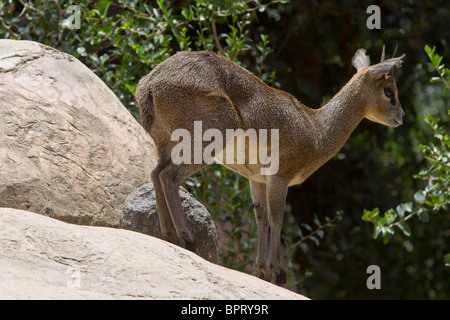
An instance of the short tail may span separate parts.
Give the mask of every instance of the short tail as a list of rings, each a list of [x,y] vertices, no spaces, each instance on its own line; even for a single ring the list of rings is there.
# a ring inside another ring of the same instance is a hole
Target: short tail
[[[150,132],[154,117],[154,110],[153,97],[151,89],[149,75],[147,75],[140,80],[137,87],[135,94],[136,101],[137,101],[140,113],[140,116],[143,126],[147,132],[151,133]]]

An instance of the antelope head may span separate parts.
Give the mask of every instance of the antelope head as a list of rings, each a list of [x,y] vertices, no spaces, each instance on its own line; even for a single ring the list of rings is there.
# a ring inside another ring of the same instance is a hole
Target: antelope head
[[[405,114],[402,109],[398,97],[398,92],[393,75],[394,67],[400,66],[405,54],[399,57],[395,57],[397,46],[394,51],[392,58],[385,60],[385,47],[383,46],[381,61],[377,64],[371,66],[369,57],[366,53],[366,49],[358,49],[352,60],[353,65],[364,78],[364,91],[363,93],[365,101],[365,117],[370,120],[391,127],[396,127],[403,124]]]

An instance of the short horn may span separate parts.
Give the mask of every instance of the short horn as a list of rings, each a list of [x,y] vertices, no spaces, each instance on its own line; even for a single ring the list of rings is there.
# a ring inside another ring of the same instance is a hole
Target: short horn
[[[383,45],[381,57],[380,62],[386,61],[385,60],[385,45]]]
[[[398,42],[395,47],[394,52],[392,56],[393,59],[396,55],[398,47]]]

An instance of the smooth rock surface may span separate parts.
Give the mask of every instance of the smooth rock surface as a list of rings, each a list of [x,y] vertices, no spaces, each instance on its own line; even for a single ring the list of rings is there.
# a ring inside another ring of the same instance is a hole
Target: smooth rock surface
[[[108,87],[88,68],[72,56],[36,42],[1,39],[0,44],[0,206],[23,209],[79,224],[110,226],[117,226],[127,197],[138,186],[150,181],[150,173],[156,162],[156,149],[152,139],[132,116]]]
[[[188,251],[159,239],[139,233],[121,229],[73,225],[27,211],[5,208],[0,208],[0,299],[305,299],[305,297],[252,276],[213,264]]]

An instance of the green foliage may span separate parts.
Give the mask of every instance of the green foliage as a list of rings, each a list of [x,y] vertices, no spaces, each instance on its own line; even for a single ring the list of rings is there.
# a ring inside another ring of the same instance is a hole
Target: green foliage
[[[411,230],[406,221],[416,215],[421,222],[429,222],[429,211],[437,212],[440,210],[448,211],[450,202],[450,140],[445,128],[439,124],[440,120],[435,118],[430,113],[425,120],[429,125],[433,133],[434,141],[428,145],[420,144],[420,148],[428,164],[427,168],[419,172],[414,178],[425,180],[427,183],[424,189],[417,191],[414,195],[414,202],[403,203],[399,205],[394,209],[390,209],[380,216],[380,210],[377,208],[371,211],[365,210],[362,219],[365,221],[371,222],[374,226],[373,238],[376,239],[381,233],[384,244],[388,243],[390,237],[395,234],[395,230],[398,229],[406,236],[411,236]],[[440,76],[431,78],[432,83],[440,82],[444,83],[443,95],[445,95],[450,88],[448,80],[450,76],[450,70],[441,65],[442,57],[435,53],[435,48],[431,49],[428,45],[424,47],[430,61],[429,65],[433,67]],[[450,115],[450,108],[448,112]]]
[[[428,65],[432,66],[439,75],[438,77],[433,77],[430,79],[430,83],[438,83],[442,82],[444,84],[444,88],[442,93],[444,97],[450,88],[450,83],[449,85],[450,77],[450,69],[446,68],[444,64],[441,64],[442,58],[444,57],[437,55],[439,54],[435,54],[435,46],[431,49],[427,44],[425,47],[425,51],[427,54],[430,61]]]
[[[334,217],[330,219],[327,215],[324,219],[325,221],[323,224],[320,220],[317,215],[314,215],[312,224],[300,223],[300,227],[293,223],[291,223],[284,228],[286,234],[291,236],[285,236],[285,242],[287,246],[288,250],[292,250],[297,246],[306,252],[310,250],[309,244],[305,241],[309,240],[318,247],[320,244],[320,239],[323,239],[325,235],[325,229],[331,227],[335,227],[342,219],[343,211],[338,211]],[[296,234],[296,240],[292,243],[293,238],[291,234]],[[291,215],[286,218],[291,220]],[[312,226],[316,226],[314,230]],[[304,233],[305,229],[308,233]]]
[[[444,257],[444,261],[446,266],[449,267],[450,267],[450,254],[446,254]]]
[[[178,50],[202,50],[217,51],[242,64],[239,59],[241,53],[249,51],[255,53],[259,75],[270,82],[274,82],[274,71],[264,72],[262,66],[267,56],[271,52],[268,37],[263,37],[261,43],[255,44],[249,36],[249,26],[256,20],[257,13],[263,13],[269,6],[286,1],[271,1],[265,4],[258,1],[190,1],[183,8],[172,7],[169,0],[158,0],[156,8],[142,0],[113,2],[109,0],[95,1],[78,1],[77,5],[80,9],[80,30],[66,28],[69,15],[66,11],[73,1],[37,1],[19,2],[10,0],[1,2],[0,13],[2,25],[6,28],[0,29],[0,36],[7,38],[31,40],[40,42],[70,53],[82,61],[103,79],[135,117],[139,117],[133,96],[139,79],[157,65]]]

